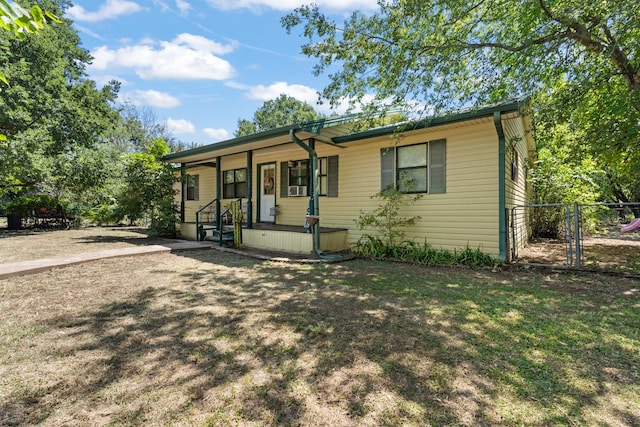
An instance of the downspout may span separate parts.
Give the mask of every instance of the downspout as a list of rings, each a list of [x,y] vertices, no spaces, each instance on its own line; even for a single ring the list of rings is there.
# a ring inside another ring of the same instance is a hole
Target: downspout
[[[220,201],[222,198],[222,171],[220,166],[221,164],[221,158],[219,155],[216,159],[216,201],[215,205],[216,213],[216,226],[219,226],[221,207]]]
[[[506,261],[506,240],[507,236],[506,229],[506,195],[505,172],[505,146],[506,144],[504,131],[501,120],[501,111],[497,111],[493,113],[494,124],[497,132],[499,145],[498,158],[498,164],[499,198],[498,202],[499,224],[499,260]]]
[[[252,215],[252,194],[253,172],[253,153],[251,150],[247,152],[247,167],[248,165],[247,174],[247,214],[246,223],[248,229],[252,229],[253,218]]]
[[[181,163],[180,170],[180,184],[181,188],[180,193],[180,222],[182,225],[185,221],[185,191],[186,169],[186,165],[183,163]]]
[[[312,180],[311,197],[313,201],[313,211],[309,214],[317,216],[319,215],[319,201],[318,197],[319,189],[318,157],[316,151],[306,144],[295,135],[295,130],[291,128],[289,133],[292,140],[303,149],[309,153],[311,160],[311,167],[313,175]],[[316,255],[321,256],[322,252],[320,246],[319,221],[313,227],[313,250]]]

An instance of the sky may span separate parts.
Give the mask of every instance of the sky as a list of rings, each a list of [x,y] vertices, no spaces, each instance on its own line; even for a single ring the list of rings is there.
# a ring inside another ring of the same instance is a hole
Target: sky
[[[301,26],[288,35],[280,21],[282,17],[312,0],[74,0],[65,17],[71,19],[81,39],[82,47],[88,50],[94,59],[87,69],[88,75],[100,88],[112,78],[122,83],[118,101],[152,109],[158,121],[165,121],[172,136],[183,142],[204,145],[232,138],[239,119],[253,120],[253,114],[266,102],[286,94],[311,105],[321,113],[329,114],[328,105],[316,105],[318,94],[329,82],[327,75],[314,76],[312,71],[316,61],[301,54],[301,47],[307,40],[301,36]],[[326,13],[340,21],[356,9],[366,13],[377,8],[376,0],[313,0]]]

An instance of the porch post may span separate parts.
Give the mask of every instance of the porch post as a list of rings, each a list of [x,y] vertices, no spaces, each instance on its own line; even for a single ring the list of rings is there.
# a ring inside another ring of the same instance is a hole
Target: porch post
[[[180,222],[183,223],[185,222],[185,185],[186,165],[183,163],[181,163],[180,168]]]
[[[318,196],[319,190],[319,182],[318,178],[319,174],[318,167],[318,157],[316,151],[312,148],[313,140],[312,138],[309,145],[306,144],[295,135],[295,130],[290,128],[290,135],[293,141],[310,154],[312,174],[311,198],[313,202],[311,215],[319,216],[319,200]],[[322,253],[320,246],[320,242],[319,221],[313,226],[313,249],[316,254],[320,256]]]
[[[253,177],[252,152],[251,150],[247,152],[247,228],[252,230],[252,191]]]
[[[216,212],[216,225],[218,225],[221,205],[220,201],[222,197],[222,179],[221,162],[221,158],[219,155],[216,159],[216,200],[215,204]]]

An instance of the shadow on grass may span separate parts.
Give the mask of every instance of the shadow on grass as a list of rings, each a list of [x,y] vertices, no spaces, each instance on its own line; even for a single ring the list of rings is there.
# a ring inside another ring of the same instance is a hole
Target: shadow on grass
[[[450,269],[425,269],[406,265],[364,261],[325,265],[291,265],[262,262],[211,251],[192,251],[184,254],[204,263],[198,271],[182,272],[179,283],[164,284],[163,279],[170,271],[150,270],[158,285],[139,290],[132,298],[49,320],[46,328],[64,332],[64,338],[47,356],[57,361],[86,354],[73,376],[0,405],[0,412],[31,423],[45,423],[58,406],[69,400],[109,407],[108,422],[117,424],[190,423],[213,425],[253,423],[269,425],[506,425],[603,424],[638,425],[638,342],[639,319],[628,316],[638,300],[607,287],[603,293],[588,291],[599,279],[552,278]]]
[[[146,245],[155,244],[159,242],[171,242],[171,239],[155,236],[146,229],[141,227],[105,227],[106,229],[117,232],[131,233],[127,235],[116,234],[118,235],[101,234],[98,231],[96,234],[73,238],[80,243],[91,245],[93,243],[127,243],[133,245]]]

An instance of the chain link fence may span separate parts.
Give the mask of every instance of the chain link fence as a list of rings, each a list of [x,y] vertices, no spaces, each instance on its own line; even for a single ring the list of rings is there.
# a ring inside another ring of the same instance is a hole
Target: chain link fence
[[[640,273],[640,219],[640,203],[611,203],[575,204],[537,204],[516,206],[508,210],[508,244],[510,261],[518,263],[557,265],[570,267],[622,271]]]

